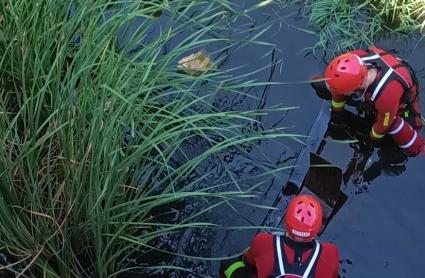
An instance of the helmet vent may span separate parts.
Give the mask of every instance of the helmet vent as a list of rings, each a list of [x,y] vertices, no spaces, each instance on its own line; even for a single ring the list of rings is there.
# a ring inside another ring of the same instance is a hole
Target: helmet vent
[[[304,222],[304,217],[302,217],[301,220],[301,222]]]
[[[307,213],[311,218],[311,212],[309,211],[307,211]]]
[[[338,59],[337,64],[339,64],[341,60],[339,60]]]
[[[336,74],[333,76],[338,77],[339,77],[339,74]]]
[[[314,207],[314,206],[311,202],[310,205],[313,209]]]
[[[349,59],[346,59],[345,62],[346,63],[350,61]]]
[[[297,212],[298,215],[302,210],[303,209],[298,209]]]
[[[344,66],[340,68],[343,70],[346,70],[346,67]]]

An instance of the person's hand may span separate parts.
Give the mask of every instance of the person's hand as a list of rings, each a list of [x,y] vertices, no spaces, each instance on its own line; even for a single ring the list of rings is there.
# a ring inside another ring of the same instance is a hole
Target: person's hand
[[[336,111],[332,110],[331,115],[330,124],[337,128],[346,128],[348,127],[347,118],[347,111],[343,109],[344,110]]]
[[[365,133],[357,132],[355,135],[355,136],[359,142],[360,145],[363,150],[367,152],[372,151],[377,147],[378,147],[381,145],[381,141],[375,140],[368,134],[370,133]]]

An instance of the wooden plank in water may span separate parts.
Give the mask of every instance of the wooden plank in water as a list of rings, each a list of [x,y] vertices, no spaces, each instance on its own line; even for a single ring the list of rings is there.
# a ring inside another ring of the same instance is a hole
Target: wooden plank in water
[[[330,118],[330,109],[328,101],[323,101],[319,112],[316,119],[313,123],[304,146],[301,151],[290,174],[288,181],[284,188],[277,196],[272,206],[277,209],[269,211],[269,212],[261,224],[265,226],[278,226],[282,221],[289,199],[287,195],[294,194],[298,192],[309,169],[310,165],[310,153],[315,153],[319,147],[322,140],[326,132]]]

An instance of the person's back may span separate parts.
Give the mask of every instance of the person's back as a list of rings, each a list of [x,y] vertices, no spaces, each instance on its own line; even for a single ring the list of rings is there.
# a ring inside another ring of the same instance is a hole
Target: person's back
[[[289,204],[284,219],[286,231],[286,235],[275,235],[267,233],[260,233],[256,235],[252,241],[250,248],[246,251],[241,261],[237,261],[222,268],[222,277],[233,278],[255,277],[262,278],[285,277],[301,277],[334,278],[338,277],[339,261],[339,254],[335,245],[328,243],[320,243],[316,239],[317,235],[321,228],[322,224],[322,209],[320,203],[313,196],[307,195],[299,195],[292,200]],[[246,274],[251,272],[251,276]]]
[[[319,243],[318,241],[302,242],[297,242],[286,236],[280,236],[282,259],[282,263],[285,269],[286,277],[303,277],[310,263],[312,266],[307,277],[316,277],[320,278],[331,277],[338,277],[339,259],[339,254],[335,245],[328,243]],[[247,265],[255,270],[258,278],[278,277],[281,273],[280,272],[277,245],[277,238],[279,236],[265,233],[259,233],[254,238],[252,242],[251,247],[245,254],[244,258]],[[320,245],[317,252],[317,257],[314,256],[316,249],[316,244]]]

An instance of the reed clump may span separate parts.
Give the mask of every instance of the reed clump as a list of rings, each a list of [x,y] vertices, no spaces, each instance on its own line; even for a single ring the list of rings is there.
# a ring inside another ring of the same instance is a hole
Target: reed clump
[[[234,72],[220,71],[216,68],[197,77],[176,72],[178,60],[207,46],[215,46],[216,53],[225,53],[240,44],[253,42],[258,38],[246,37],[234,41],[223,33],[238,16],[246,16],[241,12],[236,13],[228,1],[220,0],[172,1],[154,1],[147,6],[144,1],[109,1],[105,0],[49,1],[5,0],[0,3],[0,139],[1,144],[0,167],[0,249],[10,255],[12,265],[2,266],[22,277],[115,277],[126,270],[118,263],[138,247],[149,248],[151,242],[160,236],[191,227],[208,227],[209,223],[196,223],[195,219],[178,219],[171,223],[162,223],[156,212],[167,205],[201,199],[212,206],[216,201],[250,197],[249,193],[236,180],[223,184],[219,182],[206,188],[198,167],[206,160],[229,148],[261,140],[291,136],[279,130],[258,131],[245,128],[268,111],[221,111],[210,104],[218,92],[234,94],[257,84],[248,73],[237,79]],[[202,142],[202,150],[187,152],[194,140]],[[152,15],[158,11],[167,16],[158,18]]]
[[[395,0],[391,1],[377,0],[362,0],[358,1],[338,0],[319,0],[315,1],[305,1],[301,3],[305,7],[304,11],[308,15],[311,25],[315,27],[320,40],[313,48],[325,49],[339,53],[340,52],[373,44],[377,38],[387,35],[393,35],[402,38],[410,34],[421,30],[425,25],[424,17],[425,13],[425,2],[421,0]],[[331,44],[333,49],[329,49]]]

